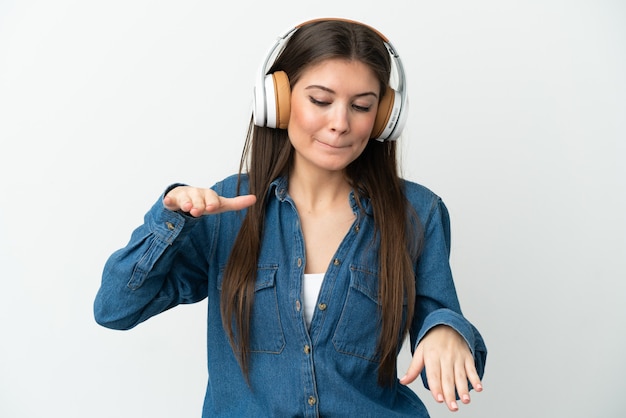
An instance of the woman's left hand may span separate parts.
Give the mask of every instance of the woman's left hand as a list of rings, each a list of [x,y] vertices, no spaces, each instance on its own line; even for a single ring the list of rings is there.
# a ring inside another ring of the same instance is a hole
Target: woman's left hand
[[[441,403],[445,401],[450,411],[457,411],[456,393],[464,404],[470,403],[468,380],[477,392],[482,391],[482,385],[475,366],[473,357],[466,342],[458,332],[446,325],[440,325],[429,330],[417,346],[408,370],[404,377],[400,379],[400,383],[406,385],[414,381],[425,366],[427,382],[432,395],[437,402]]]

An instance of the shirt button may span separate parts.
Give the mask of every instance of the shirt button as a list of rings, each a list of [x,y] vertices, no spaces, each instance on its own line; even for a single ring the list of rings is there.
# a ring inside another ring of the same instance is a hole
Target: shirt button
[[[308,399],[308,402],[310,406],[312,406],[316,404],[316,398],[312,396],[311,395]]]
[[[301,308],[301,304],[299,300],[296,300],[296,310],[299,312]]]
[[[305,354],[309,354],[311,350],[310,351],[310,347],[309,345],[305,345],[303,350]]]
[[[328,306],[324,303],[320,303],[319,302],[318,307],[321,311],[324,311],[327,307]]]
[[[166,221],[166,225],[168,229],[169,231],[170,229],[170,231],[175,229],[175,227],[172,223],[168,221],[167,223]]]
[[[355,229],[356,232],[359,232],[360,228],[359,224],[358,226],[357,224],[354,229]]]
[[[302,259],[299,257],[297,261],[297,266],[300,267],[302,266]]]
[[[333,263],[336,267],[337,266],[340,264],[340,260],[336,258],[337,259],[334,259]]]

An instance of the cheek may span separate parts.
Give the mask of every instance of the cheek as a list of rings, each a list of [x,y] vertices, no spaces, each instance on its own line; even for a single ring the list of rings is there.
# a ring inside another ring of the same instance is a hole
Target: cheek
[[[371,136],[374,125],[376,116],[376,113],[369,113],[363,117],[359,119],[358,123],[353,124],[353,130],[357,130],[359,136],[367,137],[368,140]],[[367,143],[367,140],[364,141]]]
[[[305,111],[301,103],[297,101],[292,101],[291,108],[289,123],[289,129],[304,130],[311,129],[317,120],[313,112]]]
[[[370,140],[370,135],[368,134],[362,141],[359,145],[358,153],[359,155],[363,152]]]

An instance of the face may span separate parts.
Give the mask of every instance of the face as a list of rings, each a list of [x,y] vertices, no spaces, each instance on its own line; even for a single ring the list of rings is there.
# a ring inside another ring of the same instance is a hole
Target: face
[[[359,156],[369,141],[377,112],[379,97],[379,83],[372,70],[362,62],[339,59],[328,59],[307,69],[293,87],[291,97],[291,110],[288,128],[289,138],[295,150],[295,169],[305,168],[338,171],[342,170]]]

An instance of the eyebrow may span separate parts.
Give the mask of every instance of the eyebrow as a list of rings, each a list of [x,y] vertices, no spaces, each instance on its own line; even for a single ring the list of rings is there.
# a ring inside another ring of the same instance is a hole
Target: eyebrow
[[[331,93],[336,93],[335,91],[327,87],[320,85],[310,85],[306,87],[305,86],[305,90],[314,89],[318,89]],[[355,97],[358,97],[373,96],[378,99],[378,95],[374,92],[370,91],[367,92],[366,92],[355,95]]]

